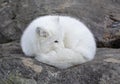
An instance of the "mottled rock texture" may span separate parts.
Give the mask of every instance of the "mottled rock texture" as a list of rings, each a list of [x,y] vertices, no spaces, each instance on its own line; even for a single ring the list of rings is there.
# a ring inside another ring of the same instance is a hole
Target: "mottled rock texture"
[[[120,84],[120,49],[99,48],[98,48],[96,56],[94,60],[90,62],[89,62],[66,69],[61,70],[56,68],[39,62],[33,58],[24,57],[26,56],[23,54],[19,45],[19,42],[10,42],[12,43],[1,44],[0,47],[0,84],[116,84]],[[32,83],[31,82],[32,80]]]

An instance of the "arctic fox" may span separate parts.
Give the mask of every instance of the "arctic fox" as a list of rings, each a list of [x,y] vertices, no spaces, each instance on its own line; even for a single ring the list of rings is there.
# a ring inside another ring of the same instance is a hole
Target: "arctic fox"
[[[90,31],[83,23],[76,19],[68,16],[49,15],[45,16],[43,16],[38,18],[31,22],[24,32],[21,39],[21,46],[24,53],[28,56],[35,56],[35,59],[41,62],[57,67],[62,69],[66,68],[83,63],[84,63],[93,59],[95,55],[96,51],[96,45],[95,40],[93,35]]]

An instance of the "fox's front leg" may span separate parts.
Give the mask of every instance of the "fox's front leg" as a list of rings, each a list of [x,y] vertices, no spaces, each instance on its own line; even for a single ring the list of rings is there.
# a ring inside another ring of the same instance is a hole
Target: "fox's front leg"
[[[55,51],[51,51],[48,53],[40,53],[36,55],[35,59],[41,62],[49,64],[47,63],[49,63],[53,60],[55,60],[55,58],[52,58],[56,56],[56,52]]]
[[[61,55],[59,55],[61,54],[56,51],[52,51],[46,54],[39,54],[34,58],[37,60],[43,63],[44,63],[55,66],[56,67],[63,69],[68,67],[72,65],[68,63],[66,63],[66,59],[64,59],[64,55],[62,52]]]

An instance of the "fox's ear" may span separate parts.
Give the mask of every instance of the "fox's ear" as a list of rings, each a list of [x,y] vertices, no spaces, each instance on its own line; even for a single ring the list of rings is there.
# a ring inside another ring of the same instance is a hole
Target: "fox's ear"
[[[36,34],[40,36],[41,37],[47,37],[49,35],[48,32],[43,29],[39,27],[37,27],[36,30]]]

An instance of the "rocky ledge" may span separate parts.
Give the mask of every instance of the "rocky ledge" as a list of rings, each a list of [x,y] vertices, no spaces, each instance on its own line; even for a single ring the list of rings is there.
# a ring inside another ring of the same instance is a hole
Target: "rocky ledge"
[[[66,69],[61,70],[51,66],[41,63],[37,61],[33,58],[27,57],[23,54],[20,47],[19,42],[16,41],[14,42],[3,44],[0,45],[0,84],[120,84],[120,49],[99,48],[97,50],[96,56],[94,60],[83,64],[79,65]]]

